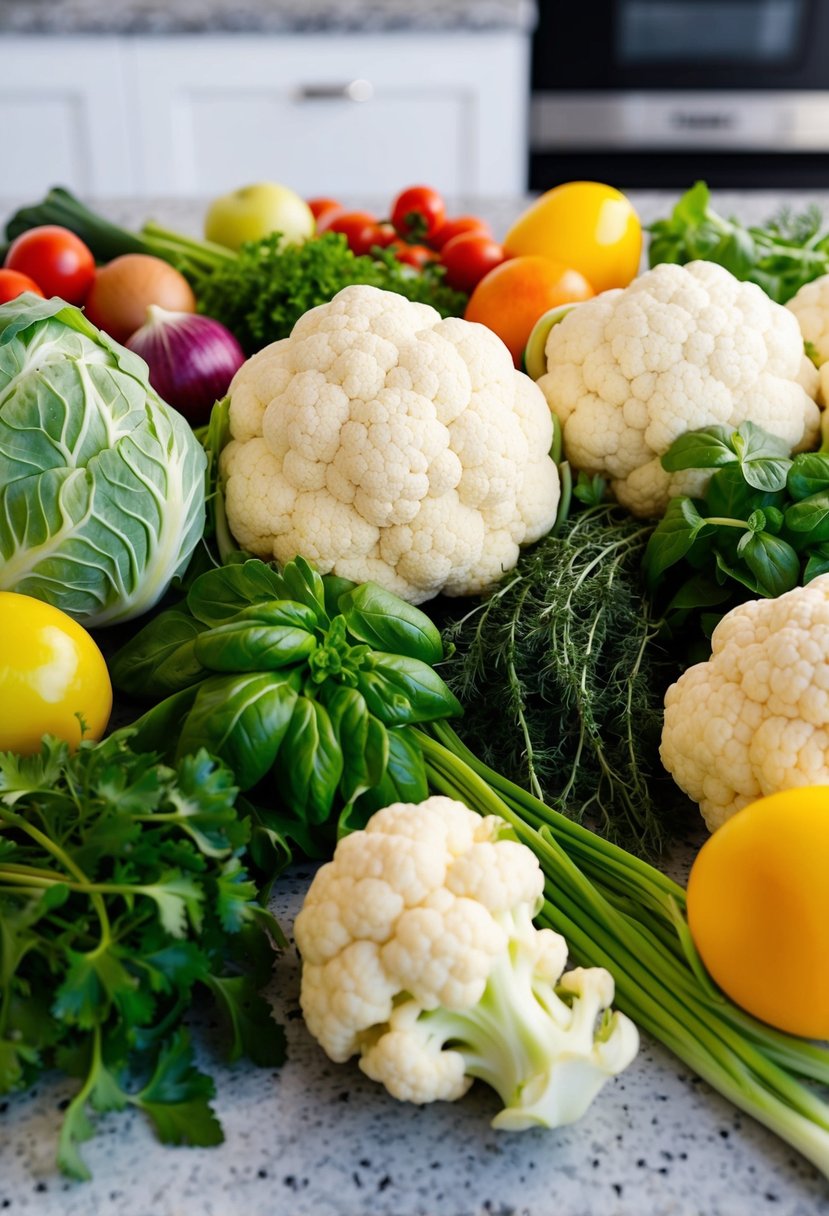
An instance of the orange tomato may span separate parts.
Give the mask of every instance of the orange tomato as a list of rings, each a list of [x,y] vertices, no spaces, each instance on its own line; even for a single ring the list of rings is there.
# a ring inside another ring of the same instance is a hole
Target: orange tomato
[[[724,823],[703,846],[692,867],[687,890],[688,923],[699,954],[716,983],[743,1009],[778,1029],[813,1038],[829,1039],[829,786],[815,786],[782,791],[752,803]]]
[[[470,298],[464,315],[467,320],[482,323],[498,334],[510,350],[516,367],[520,366],[521,358],[529,336],[537,320],[548,310],[561,304],[582,301],[595,295],[592,287],[582,273],[568,266],[541,256],[522,256],[507,260],[489,272],[476,286]]]
[[[637,273],[642,250],[642,233],[639,219],[628,199],[618,190],[603,183],[578,181],[563,184],[541,195],[515,223],[504,240],[504,248],[508,256],[541,255],[561,262],[581,272],[591,284],[596,294],[608,289],[627,286]]]

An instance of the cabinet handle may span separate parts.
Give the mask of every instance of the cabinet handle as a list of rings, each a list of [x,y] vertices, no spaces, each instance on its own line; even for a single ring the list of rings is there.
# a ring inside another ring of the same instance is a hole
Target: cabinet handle
[[[341,100],[355,102],[365,102],[371,100],[374,95],[374,87],[369,80],[358,78],[343,84],[327,84],[323,83],[302,85],[295,90],[295,99],[301,102],[324,100]]]

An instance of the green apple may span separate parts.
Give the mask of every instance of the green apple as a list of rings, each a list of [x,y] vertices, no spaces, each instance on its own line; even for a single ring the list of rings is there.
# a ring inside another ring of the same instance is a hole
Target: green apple
[[[275,231],[282,233],[286,243],[298,244],[315,234],[315,220],[311,210],[301,197],[288,187],[275,183],[266,182],[243,187],[216,199],[209,206],[205,220],[205,238],[237,251],[245,241],[257,241]]]

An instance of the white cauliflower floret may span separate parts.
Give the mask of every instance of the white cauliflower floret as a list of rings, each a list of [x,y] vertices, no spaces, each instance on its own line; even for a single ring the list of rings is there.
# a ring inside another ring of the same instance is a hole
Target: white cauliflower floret
[[[660,757],[678,785],[699,804],[705,823],[712,832],[744,806],[763,796],[798,786],[829,785],[829,575],[824,575],[777,598],[748,601],[729,612],[713,631],[711,658],[688,669],[667,691]]]
[[[601,968],[564,972],[568,950],[562,937],[550,929],[536,930],[531,921],[542,900],[543,874],[531,850],[504,835],[506,824],[496,817],[482,818],[449,797],[434,796],[419,805],[395,803],[374,815],[364,829],[340,840],[333,859],[316,874],[294,928],[303,963],[301,1002],[308,1028],[332,1059],[341,1062],[358,1053],[362,1070],[399,1099],[420,1103],[461,1097],[476,1076],[494,1087],[505,1104],[492,1126],[516,1130],[535,1125],[556,1126],[579,1118],[608,1077],[620,1072],[635,1056],[639,1039],[633,1023],[617,1012],[609,1013],[615,989],[611,975]]]
[[[749,420],[784,440],[793,451],[814,445],[819,428],[815,378],[805,378],[803,342],[792,314],[769,299],[757,285],[741,282],[715,263],[694,262],[685,266],[662,264],[640,276],[626,288],[606,292],[573,308],[549,333],[545,349],[547,372],[537,382],[562,425],[565,454],[574,468],[607,477],[618,500],[638,516],[662,515],[671,497],[688,491],[687,473],[682,483],[661,468],[660,458],[678,435],[713,424],[735,427]],[[699,492],[709,477],[697,474],[693,492]]]
[[[258,353],[241,368],[230,385],[230,440],[221,458],[228,523],[238,543],[255,555],[285,563],[302,553],[323,573],[332,572],[359,582],[372,579],[415,604],[444,591],[450,595],[477,594],[494,584],[518,560],[519,546],[541,538],[554,523],[559,497],[558,471],[550,456],[553,422],[542,394],[527,376],[515,371],[507,347],[486,327],[453,318],[442,320],[435,309],[365,285],[355,285],[302,316],[289,337]]]
[[[798,321],[804,344],[808,351],[808,357],[804,357],[801,381],[808,392],[815,396],[821,405],[826,406],[829,401],[829,273],[804,285],[786,305]],[[824,413],[822,421],[825,429],[827,415]]]

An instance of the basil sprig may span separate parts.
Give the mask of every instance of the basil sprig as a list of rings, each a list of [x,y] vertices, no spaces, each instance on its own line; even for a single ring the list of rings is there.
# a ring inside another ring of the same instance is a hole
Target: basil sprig
[[[377,585],[321,576],[299,557],[279,572],[259,560],[217,568],[196,578],[182,606],[161,613],[119,651],[112,664],[113,681],[121,693],[160,700],[136,724],[140,743],[174,759],[203,748],[229,765],[241,790],[253,792],[258,825],[272,835],[277,857],[290,839],[311,857],[329,850],[338,825],[357,827],[378,807],[399,799],[419,801],[428,794],[421,752],[409,731],[413,725],[461,714],[460,704],[432,667],[444,657],[440,632],[422,612]]]
[[[719,618],[735,604],[754,597],[773,598],[829,570],[829,453],[810,452],[791,457],[784,442],[748,421],[735,430],[717,425],[679,436],[661,460],[667,472],[689,469],[714,470],[703,498],[675,497],[649,540],[644,559],[644,569],[650,593],[662,607],[662,615],[669,631],[687,627],[688,617],[697,616],[705,634],[709,634]]]

